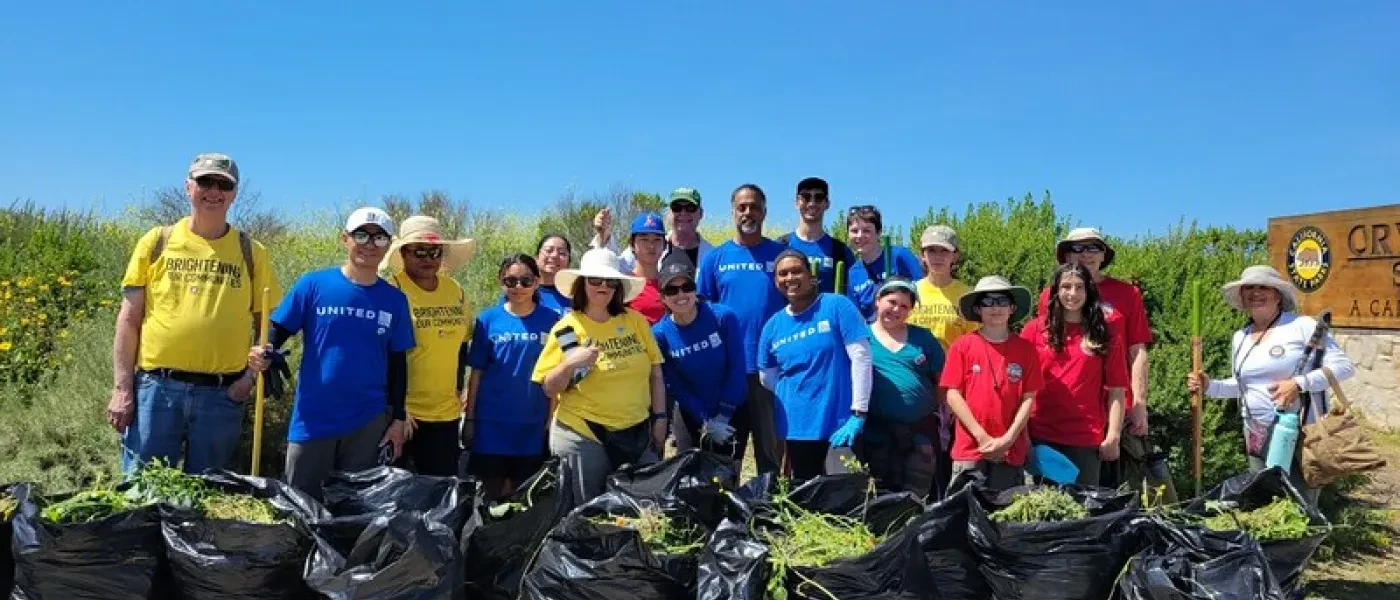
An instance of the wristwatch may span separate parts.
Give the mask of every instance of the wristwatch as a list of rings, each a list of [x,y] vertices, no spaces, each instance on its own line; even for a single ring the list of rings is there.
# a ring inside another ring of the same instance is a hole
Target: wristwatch
[[[664,412],[658,413],[651,413],[650,417],[653,422],[657,421],[666,420],[668,419],[668,414]]]

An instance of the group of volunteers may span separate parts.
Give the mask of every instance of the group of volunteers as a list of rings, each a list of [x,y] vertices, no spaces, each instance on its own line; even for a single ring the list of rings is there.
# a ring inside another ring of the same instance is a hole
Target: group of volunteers
[[[668,215],[642,212],[620,238],[606,209],[594,218],[595,235],[573,269],[574,245],[563,235],[546,235],[530,253],[501,256],[496,275],[502,293],[490,307],[474,309],[452,274],[475,257],[475,241],[449,238],[434,218],[415,215],[398,224],[376,207],[355,210],[339,232],[345,263],[303,275],[282,295],[265,248],[226,221],[240,182],[237,164],[225,154],[200,154],[187,169],[191,216],[151,230],[137,243],[124,278],[113,353],[114,390],[106,414],[122,437],[124,470],[160,457],[194,472],[227,467],[236,449],[255,378],[283,359],[284,345],[300,333],[301,357],[288,433],[285,478],[317,498],[328,475],[390,463],[430,475],[472,474],[492,499],[503,496],[539,469],[548,455],[574,458],[585,498],[601,493],[607,475],[623,465],[656,461],[671,438],[679,450],[699,448],[741,461],[751,445],[757,471],[807,479],[828,472],[833,449],[850,448],[883,487],[938,498],[961,473],[979,477],[994,489],[1019,485],[1033,477],[1032,458],[1039,449],[1054,450],[1076,466],[1080,485],[1116,485],[1121,454],[1143,455],[1148,427],[1148,348],[1154,336],[1138,288],[1104,273],[1116,256],[1107,239],[1093,228],[1074,229],[1053,248],[1058,265],[1036,303],[1030,290],[993,274],[970,287],[956,278],[966,250],[946,224],[925,228],[916,251],[881,244],[883,217],[873,205],[848,210],[844,243],[823,230],[831,200],[828,182],[814,176],[797,183],[793,202],[800,220],[795,230],[772,240],[762,234],[770,203],[758,185],[742,184],[729,197],[733,237],[715,246],[698,234],[705,213],[699,191],[679,187],[669,197]],[[1250,318],[1233,340],[1232,374],[1222,381],[1193,372],[1186,385],[1215,397],[1242,398],[1251,469],[1264,468],[1258,436],[1282,410],[1298,410],[1301,392],[1324,392],[1328,383],[1322,370],[1292,376],[1315,321],[1298,313],[1294,287],[1270,267],[1254,266],[1222,289],[1228,302]],[[1352,365],[1329,337],[1325,365],[1338,380],[1352,375]],[[264,311],[270,311],[269,345],[250,344]]]

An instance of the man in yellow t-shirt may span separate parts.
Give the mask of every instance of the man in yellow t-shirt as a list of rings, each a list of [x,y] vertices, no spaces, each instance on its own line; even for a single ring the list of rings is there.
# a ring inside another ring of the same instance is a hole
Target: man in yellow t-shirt
[[[476,247],[473,239],[448,240],[438,220],[428,216],[411,216],[404,221],[381,266],[391,284],[403,291],[408,300],[417,344],[407,355],[407,390],[405,399],[409,437],[400,466],[406,467],[410,460],[417,473],[435,476],[453,476],[459,473],[461,415],[465,370],[472,324],[463,289],[450,275],[469,261]]]
[[[262,306],[261,291],[270,287],[273,305],[281,297],[265,247],[227,223],[228,210],[236,198],[239,175],[237,164],[225,154],[199,154],[189,166],[185,188],[191,204],[191,215],[170,226],[153,228],[137,242],[122,281],[123,301],[117,318],[113,355],[114,387],[107,410],[108,421],[123,437],[123,471],[127,473],[156,458],[172,464],[183,460],[185,471],[195,473],[227,467],[239,441],[243,419],[243,402],[250,393],[257,373],[267,366],[260,352],[252,349],[259,313],[270,308]]]

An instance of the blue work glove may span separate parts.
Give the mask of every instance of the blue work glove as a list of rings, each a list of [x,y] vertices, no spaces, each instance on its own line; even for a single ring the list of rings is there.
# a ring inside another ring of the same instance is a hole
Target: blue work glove
[[[865,418],[858,415],[853,415],[828,439],[832,447],[845,447],[852,446],[856,438],[862,430],[865,422]]]

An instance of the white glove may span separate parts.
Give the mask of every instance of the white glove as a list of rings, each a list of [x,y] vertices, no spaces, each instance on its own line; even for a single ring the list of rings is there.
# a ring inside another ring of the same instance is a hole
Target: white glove
[[[735,431],[733,427],[729,425],[727,417],[719,416],[715,416],[704,423],[702,430],[702,436],[707,437],[715,443],[720,444],[726,444],[733,438]]]

